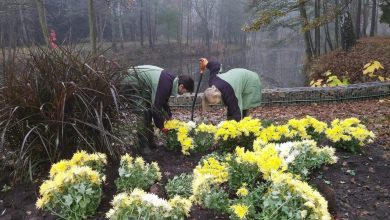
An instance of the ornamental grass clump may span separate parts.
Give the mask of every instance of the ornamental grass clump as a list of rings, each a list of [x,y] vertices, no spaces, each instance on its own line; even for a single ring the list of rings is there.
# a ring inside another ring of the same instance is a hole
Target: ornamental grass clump
[[[3,135],[0,144],[0,148],[12,153],[15,157],[13,177],[15,181],[22,181],[39,173],[43,164],[48,164],[61,159],[62,155],[74,150],[79,145],[81,150],[98,151],[114,156],[119,155],[118,148],[113,147],[112,143],[120,141],[112,131],[112,123],[118,118],[119,108],[126,106],[132,112],[140,108],[131,100],[138,99],[136,94],[126,98],[119,94],[120,83],[127,73],[117,64],[100,56],[87,53],[83,50],[76,50],[72,48],[60,47],[56,49],[33,48],[28,54],[22,54],[19,59],[15,59],[7,62],[4,68],[4,85],[0,90],[0,131]]]
[[[111,220],[134,219],[184,219],[189,216],[190,211],[192,204],[190,200],[179,197],[181,196],[176,196],[168,201],[164,199],[160,198],[156,195],[144,192],[144,191],[136,188],[132,192],[128,193],[122,193],[115,196],[111,203],[113,207],[106,213],[106,217]]]
[[[127,154],[121,157],[120,166],[118,170],[119,176],[115,181],[117,187],[120,192],[127,192],[131,191],[136,188],[139,188],[145,190],[149,189],[153,184],[161,180],[161,174],[159,166],[156,162],[148,163],[145,162],[142,157],[134,158]]]
[[[363,146],[368,143],[371,143],[375,137],[375,134],[371,131],[370,131],[363,125],[359,119],[355,118],[348,118],[343,120],[337,119],[333,120],[330,127],[326,130],[326,137],[333,143],[335,147],[347,150],[352,152],[356,152],[360,151]]]
[[[254,119],[247,117],[238,122],[234,121],[235,120],[225,121],[221,122],[217,127],[217,130],[215,134],[215,140],[218,141],[219,146],[220,150],[226,152],[233,151],[236,146],[241,146],[247,149],[251,149],[254,140],[260,135],[261,123],[259,119]]]
[[[36,207],[49,212],[63,219],[75,220],[80,219],[86,219],[94,215],[100,203],[102,196],[102,184],[105,178],[91,168],[86,166],[73,166],[68,169],[66,169],[62,172],[57,173],[41,184],[39,191],[40,197],[36,203]]]

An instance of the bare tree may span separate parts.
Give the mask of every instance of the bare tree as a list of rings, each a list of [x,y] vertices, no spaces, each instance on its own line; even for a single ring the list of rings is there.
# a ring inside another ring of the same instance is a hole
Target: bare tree
[[[316,56],[320,56],[321,52],[321,36],[320,27],[318,24],[315,29],[315,48]],[[321,4],[320,0],[315,0],[315,19],[319,19],[320,15],[320,10]]]
[[[359,39],[361,35],[361,22],[362,6],[362,0],[357,0],[358,3],[357,8],[356,22],[355,26],[356,38]]]
[[[211,48],[211,41],[212,35],[211,26],[210,22],[213,15],[214,7],[216,4],[216,0],[195,0],[195,7],[194,7],[197,13],[201,20],[201,24],[200,29],[203,35],[203,41],[205,42],[208,52],[210,52]]]
[[[365,2],[363,8],[363,22],[362,33],[361,31],[362,36],[366,36],[367,34],[367,30],[369,18],[369,0],[364,0]]]
[[[304,31],[304,39],[306,50],[306,57],[308,61],[312,60],[314,54],[313,53],[313,46],[311,37],[310,30],[305,28],[308,24],[309,22],[306,9],[305,7],[306,1],[304,0],[299,0],[298,4],[301,18],[302,22],[302,26]]]
[[[46,16],[44,5],[44,0],[35,0],[36,5],[38,13],[40,25],[41,27],[41,31],[45,42],[48,47],[49,45],[49,37],[47,25]]]
[[[90,41],[92,53],[95,54],[97,53],[96,36],[97,38],[96,31],[96,26],[95,22],[96,18],[95,17],[94,0],[89,0],[88,2],[89,20],[89,27]]]
[[[377,19],[376,16],[377,18],[377,0],[372,0],[372,4],[373,4],[372,8],[371,25],[370,36],[375,36],[376,23]]]

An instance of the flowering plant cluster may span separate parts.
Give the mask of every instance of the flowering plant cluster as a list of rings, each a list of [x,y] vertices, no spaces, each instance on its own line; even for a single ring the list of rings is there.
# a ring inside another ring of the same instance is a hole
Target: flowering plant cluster
[[[247,117],[239,122],[233,120],[229,121],[222,121],[218,126],[208,125],[203,123],[197,126],[192,122],[186,123],[175,120],[168,121],[165,126],[170,129],[167,138],[168,146],[180,148],[183,154],[187,155],[192,151],[204,151],[208,149],[216,142],[220,150],[226,152],[230,152],[234,150],[237,145],[249,150],[252,149],[252,145],[255,140],[265,143],[282,143],[307,140],[313,140],[317,142],[322,142],[327,139],[334,143],[338,147],[353,151],[357,150],[376,137],[372,132],[367,130],[365,126],[356,118],[349,118],[341,121],[337,119],[332,122],[331,126],[310,116],[307,116],[301,119],[290,119],[287,123],[279,125],[271,124],[263,128],[260,120]]]
[[[273,148],[277,151],[278,155],[287,166],[288,166],[287,171],[294,174],[298,175],[302,177],[307,177],[312,169],[318,168],[324,164],[335,164],[338,159],[335,155],[335,149],[327,146],[323,147],[318,147],[316,142],[312,140],[306,140],[302,141],[281,143],[262,144],[261,141],[254,141],[254,147],[255,151],[263,146]]]
[[[372,142],[375,137],[375,134],[367,129],[361,122],[358,118],[349,118],[348,119],[342,120],[336,119],[331,122],[331,127],[326,130],[326,135],[329,140],[335,144],[335,146],[341,148],[355,152],[359,151],[366,143]]]
[[[158,197],[157,195],[144,192],[144,191],[136,188],[130,193],[122,193],[115,196],[111,203],[112,203],[113,208],[108,211],[106,215],[107,218],[112,220],[129,219],[184,219],[189,216],[190,210],[192,204],[190,200],[183,198],[179,196],[176,196],[168,201],[164,199]]]
[[[183,173],[178,176],[176,176],[169,180],[165,186],[165,189],[168,196],[168,198],[172,198],[177,195],[181,196],[185,198],[189,198],[191,195],[191,189],[192,185],[193,177],[192,173],[186,174],[187,173]]]
[[[106,163],[106,155],[98,153],[90,154],[83,151],[75,153],[71,160],[64,160],[52,165],[49,179],[43,182],[39,191],[40,197],[36,204],[37,208],[45,210],[64,219],[85,219],[95,214],[96,210],[100,203],[102,195],[102,184],[105,180],[105,177],[101,171],[103,170]]]
[[[119,176],[115,182],[118,190],[122,192],[126,191],[130,191],[136,188],[144,189],[145,190],[152,186],[156,182],[161,180],[161,174],[159,166],[156,162],[149,163],[145,163],[142,157],[134,158],[127,154],[126,154],[121,157],[120,166],[118,170]]]
[[[289,218],[330,219],[326,201],[320,194],[300,179],[300,175],[308,175],[310,170],[323,164],[330,164],[335,163],[337,159],[334,154],[334,149],[328,147],[319,149],[314,141],[307,141],[278,144],[264,144],[259,140],[254,142],[253,150],[247,150],[241,147],[236,147],[234,153],[222,155],[214,154],[204,157],[193,172],[194,178],[192,185],[192,194],[191,199],[198,204],[230,215],[232,219],[280,219]]]
[[[239,122],[233,121],[235,120],[225,121],[221,122],[217,127],[217,130],[215,134],[215,139],[218,143],[223,151],[229,151],[234,150],[234,147],[238,145],[243,147],[246,149],[250,149],[252,145],[254,140],[260,135],[261,123],[259,119],[254,119],[247,117]]]
[[[190,136],[190,132],[195,128],[196,124],[193,122],[187,122],[189,123],[182,122],[178,120],[170,120],[165,123],[164,128],[168,129],[167,140],[167,147],[172,150],[177,150],[181,149],[181,152],[185,155],[190,155],[189,151],[194,148],[194,141],[192,137]]]
[[[75,166],[87,166],[103,175],[105,167],[107,164],[107,159],[105,154],[99,153],[95,153],[89,154],[85,151],[79,151],[74,154],[70,160],[62,160],[52,165],[52,166],[50,170],[50,177],[52,177],[59,173],[61,173]]]
[[[217,130],[216,126],[209,124],[202,123],[197,126],[193,135],[193,136],[195,147],[193,151],[198,152],[204,152],[212,147],[214,143],[214,134],[215,134]]]

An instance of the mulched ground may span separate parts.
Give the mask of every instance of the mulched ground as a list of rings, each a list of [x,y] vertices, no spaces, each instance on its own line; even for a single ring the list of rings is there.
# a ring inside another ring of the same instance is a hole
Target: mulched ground
[[[294,117],[298,118],[310,115],[328,122],[336,118],[359,117],[377,136],[375,142],[367,146],[361,154],[354,154],[343,152],[336,152],[340,159],[336,165],[323,167],[314,173],[311,181],[328,200],[334,219],[386,219],[390,214],[390,143],[390,99],[377,100],[331,104],[319,104],[300,106],[266,107],[257,108],[252,112],[252,116],[265,120],[284,121]],[[6,192],[0,192],[0,219],[56,219],[37,210],[34,206],[37,195],[38,184],[13,186],[11,190]],[[191,172],[196,165],[202,155],[194,154],[188,157],[167,150],[161,147],[155,150],[153,154],[144,158],[149,161],[157,161],[163,173],[163,183],[175,175],[185,172]],[[110,208],[109,203],[115,193],[114,180],[117,176],[118,164],[110,164],[107,173],[108,181],[104,187],[104,196],[96,219],[104,219],[104,213]],[[194,206],[190,219],[226,219],[226,216],[219,216],[212,212]],[[207,114],[209,120],[216,123],[224,119],[225,109],[218,109]],[[177,109],[174,115],[181,119],[190,119],[190,110]],[[0,186],[6,183],[8,179],[0,178]],[[202,115],[197,111],[196,116]]]

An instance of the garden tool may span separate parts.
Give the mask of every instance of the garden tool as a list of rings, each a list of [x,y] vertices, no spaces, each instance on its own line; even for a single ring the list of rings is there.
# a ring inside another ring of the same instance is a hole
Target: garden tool
[[[202,79],[203,75],[204,74],[201,74],[198,82],[197,88],[195,94],[195,95],[192,106],[191,117],[191,121],[195,120],[194,119],[194,110],[198,94]]]

